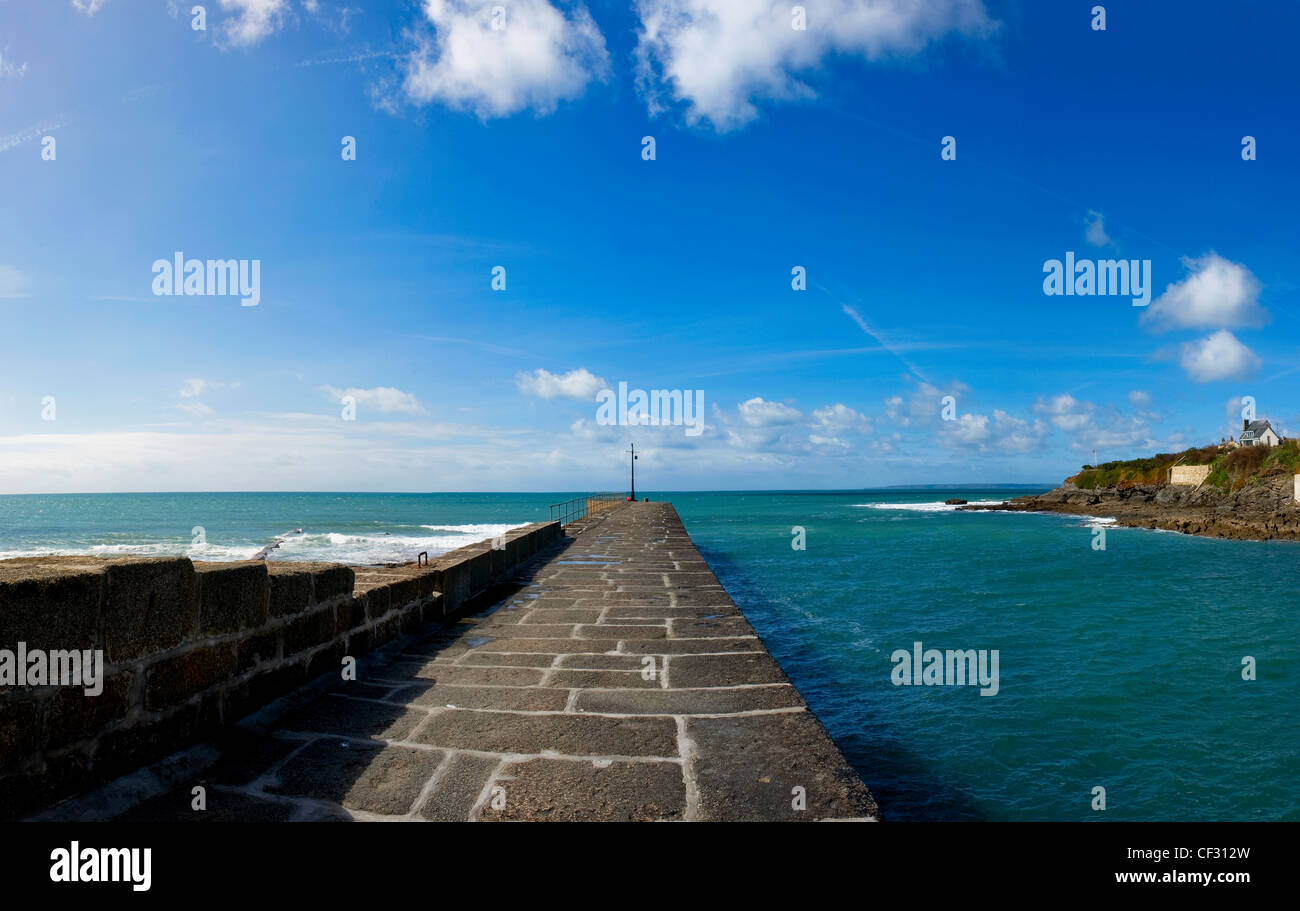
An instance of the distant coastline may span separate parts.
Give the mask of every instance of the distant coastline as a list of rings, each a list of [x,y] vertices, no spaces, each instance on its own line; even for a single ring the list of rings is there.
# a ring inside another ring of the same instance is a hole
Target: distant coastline
[[[867,488],[863,490],[905,490],[928,491],[934,490],[947,491],[1000,490],[1048,490],[1054,486],[1050,481],[1041,483],[977,483],[955,484],[906,484]]]
[[[1300,504],[1295,502],[1292,477],[1284,475],[1234,490],[1212,486],[1184,487],[1156,484],[1086,489],[1068,481],[1043,494],[1013,498],[1002,504],[958,506],[959,511],[1047,512],[1113,518],[1118,525],[1171,531],[1198,536],[1243,540],[1277,540],[1300,541]]]

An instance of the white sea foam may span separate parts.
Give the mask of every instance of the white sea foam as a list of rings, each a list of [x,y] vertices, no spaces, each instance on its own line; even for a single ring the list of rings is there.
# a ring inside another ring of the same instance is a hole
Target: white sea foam
[[[309,530],[282,536],[280,545],[268,554],[270,561],[316,561],[364,564],[413,561],[422,550],[432,557],[472,543],[496,537],[521,526],[517,523],[490,524],[415,526],[429,529],[430,534],[354,534]],[[83,555],[99,557],[121,557],[186,556],[193,560],[220,562],[252,559],[267,543],[224,544],[211,541],[197,545],[173,539],[127,543],[101,543],[0,551],[0,559],[54,555]]]
[[[941,501],[933,502],[907,503],[872,503],[850,504],[857,508],[869,508],[886,510],[898,510],[924,512],[938,512],[953,511],[959,508],[957,504],[947,504]],[[982,501],[969,501],[966,505],[999,505],[1006,502],[1005,500],[986,500]]]
[[[1099,527],[1109,527],[1116,526],[1117,519],[1112,517],[1104,517],[1082,516],[1083,522],[1083,526],[1092,528]]]
[[[305,533],[288,537],[269,557],[274,561],[297,560],[319,560],[362,564],[412,561],[420,551],[427,551],[432,557],[477,541],[497,537],[518,526],[512,524],[433,526],[429,535],[402,535],[326,533]]]

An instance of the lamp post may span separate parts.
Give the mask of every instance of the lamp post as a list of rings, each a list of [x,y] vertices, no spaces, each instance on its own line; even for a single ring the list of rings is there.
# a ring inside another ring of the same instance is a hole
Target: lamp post
[[[629,451],[631,455],[631,493],[630,500],[635,501],[636,496],[635,487],[635,462],[638,457],[635,453],[635,446],[633,442]]]

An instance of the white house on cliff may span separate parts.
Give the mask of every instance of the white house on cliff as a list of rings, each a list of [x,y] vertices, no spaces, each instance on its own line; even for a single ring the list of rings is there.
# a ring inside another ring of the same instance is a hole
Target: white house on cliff
[[[1248,421],[1243,419],[1243,430],[1238,443],[1242,446],[1253,446],[1257,445],[1270,446],[1280,445],[1282,439],[1267,420]]]

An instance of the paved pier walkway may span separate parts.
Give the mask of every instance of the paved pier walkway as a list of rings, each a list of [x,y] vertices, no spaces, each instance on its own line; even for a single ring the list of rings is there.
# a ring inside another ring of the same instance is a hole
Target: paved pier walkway
[[[803,820],[876,817],[878,807],[693,546],[671,504],[633,503],[569,528],[573,539],[522,568],[504,598],[379,662],[361,663],[357,681],[340,681],[298,697],[270,723],[244,724],[219,746],[220,758],[191,777],[170,773],[172,789],[118,815],[120,819],[269,820]],[[205,787],[206,811],[193,811],[195,784]]]

